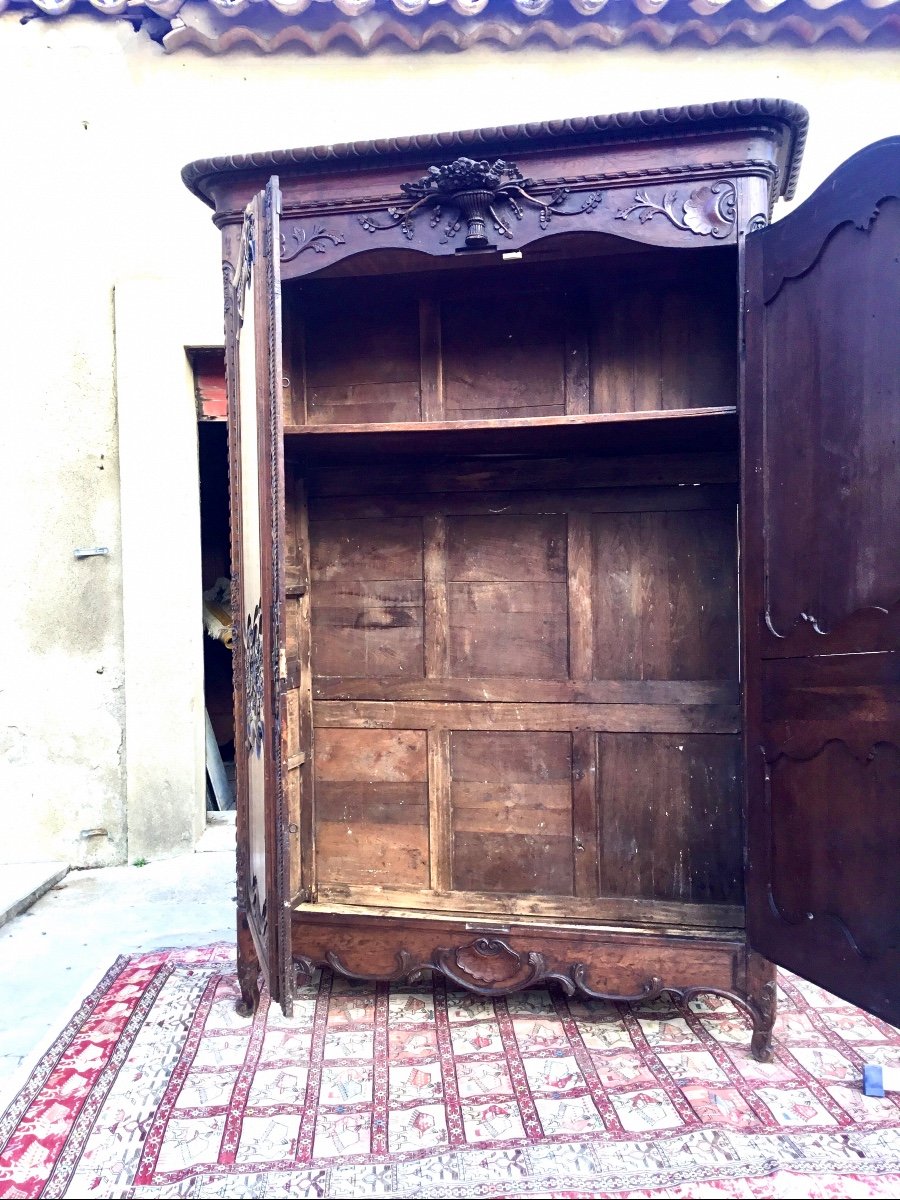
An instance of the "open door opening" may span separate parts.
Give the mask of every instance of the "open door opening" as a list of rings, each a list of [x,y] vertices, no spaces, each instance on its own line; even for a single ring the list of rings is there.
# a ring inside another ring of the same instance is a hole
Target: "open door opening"
[[[231,565],[229,518],[227,426],[224,352],[222,348],[192,350],[190,356],[194,372],[198,423],[198,456],[204,634],[204,693],[206,733],[206,805],[209,824],[233,823],[235,804],[235,752],[231,628],[232,624],[230,591]]]

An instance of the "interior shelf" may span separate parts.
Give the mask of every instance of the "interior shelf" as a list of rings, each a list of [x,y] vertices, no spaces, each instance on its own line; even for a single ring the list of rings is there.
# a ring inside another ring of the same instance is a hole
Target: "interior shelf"
[[[737,407],[722,406],[569,416],[475,421],[344,424],[285,426],[285,453],[292,461],[377,460],[389,456],[449,457],[502,454],[521,455],[571,454],[612,455],[631,453],[735,449],[738,440]]]

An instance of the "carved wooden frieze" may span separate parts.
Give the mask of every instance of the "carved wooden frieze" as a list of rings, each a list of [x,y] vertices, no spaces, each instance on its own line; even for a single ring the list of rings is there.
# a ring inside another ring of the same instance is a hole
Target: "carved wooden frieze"
[[[307,227],[295,224],[285,224],[281,231],[280,242],[280,259],[283,264],[292,261],[305,251],[312,250],[318,254],[326,253],[329,247],[344,245],[346,240],[342,234],[336,231],[328,230],[318,224]]]
[[[820,654],[827,643],[830,653],[855,650],[864,647],[870,651],[893,651],[900,641],[900,601],[896,601],[890,608],[874,605],[858,609],[848,614],[830,628],[823,628],[823,621],[813,613],[800,612],[791,625],[777,629],[769,607],[763,615],[761,622],[767,653],[781,657]]]
[[[481,936],[456,947],[437,947],[426,961],[406,949],[397,950],[394,971],[366,974],[350,968],[336,952],[330,951],[320,960],[297,954],[293,956],[297,986],[308,983],[319,966],[328,967],[338,975],[356,982],[383,982],[407,985],[420,984],[428,972],[438,973],[454,986],[487,997],[504,997],[534,985],[557,984],[568,997],[576,995],[605,1002],[635,1004],[654,1000],[665,994],[685,1005],[700,995],[719,995],[733,1002],[750,1020],[753,1032],[752,1051],[759,1060],[766,1061],[771,1057],[771,1033],[775,1016],[775,985],[767,985],[757,1000],[734,990],[703,986],[673,986],[656,976],[651,977],[633,994],[615,994],[594,989],[587,983],[588,967],[582,962],[573,963],[564,971],[550,970],[544,953],[535,950],[520,952],[498,937]]]
[[[225,309],[226,319],[231,315],[233,306],[236,319],[236,334],[240,329],[243,323],[246,296],[251,281],[252,267],[255,256],[255,223],[252,212],[244,213],[236,270],[228,261],[223,261],[223,282],[225,293]]]
[[[489,245],[488,224],[500,237],[513,238],[513,220],[521,220],[526,208],[536,209],[542,231],[547,228],[554,216],[574,216],[592,212],[601,202],[601,192],[590,192],[578,207],[565,206],[571,189],[559,187],[546,197],[532,195],[533,181],[526,179],[514,164],[501,159],[492,163],[461,157],[449,164],[430,167],[426,175],[418,180],[400,185],[408,203],[387,208],[387,221],[381,223],[368,215],[359,218],[362,228],[371,233],[398,227],[405,238],[412,240],[415,234],[414,221],[427,212],[432,230],[445,222],[440,239],[441,245],[454,240],[465,226],[465,245],[473,250]]]
[[[718,240],[727,238],[734,233],[736,220],[736,187],[730,180],[720,180],[691,189],[686,196],[681,189],[668,189],[655,198],[648,189],[636,190],[632,203],[617,211],[616,220],[636,220],[644,225],[660,217],[679,230],[701,237],[709,236]]]

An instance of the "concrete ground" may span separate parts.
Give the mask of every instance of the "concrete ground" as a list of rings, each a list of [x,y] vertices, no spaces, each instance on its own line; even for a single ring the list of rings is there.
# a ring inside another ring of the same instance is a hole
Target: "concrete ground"
[[[13,917],[0,927],[0,1094],[5,1093],[35,1048],[61,1029],[82,998],[120,954],[170,946],[197,945],[234,938],[235,865],[232,827],[208,830],[198,849],[209,850],[139,867],[131,866],[69,872],[25,911]]]

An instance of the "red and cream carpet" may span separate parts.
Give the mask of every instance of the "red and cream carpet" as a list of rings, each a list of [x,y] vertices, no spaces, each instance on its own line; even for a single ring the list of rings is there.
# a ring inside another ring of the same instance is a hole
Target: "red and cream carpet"
[[[664,1197],[893,1197],[900,1194],[900,1097],[866,1098],[859,1089],[863,1063],[900,1066],[900,1033],[796,978],[783,977],[776,1061],[762,1066],[749,1057],[747,1025],[728,1003],[712,998],[676,1012],[659,1002],[636,1008],[579,1002],[540,989],[495,1002],[445,989],[354,986],[326,974],[303,992],[291,1021],[264,1000],[253,1022],[238,1017],[231,946],[190,949],[119,958],[41,1059],[0,1120],[0,1196],[6,1197]]]

